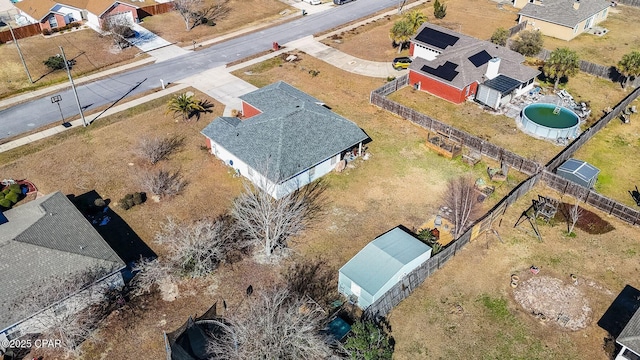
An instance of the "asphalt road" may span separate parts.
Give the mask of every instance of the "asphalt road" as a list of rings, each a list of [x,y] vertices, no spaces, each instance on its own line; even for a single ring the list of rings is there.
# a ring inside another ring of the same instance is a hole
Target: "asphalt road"
[[[399,0],[358,0],[347,4],[334,7],[326,11],[305,16],[277,26],[244,35],[196,52],[191,53],[162,62],[149,65],[76,87],[81,105],[85,111],[89,112],[98,107],[118,101],[132,95],[161,87],[161,78],[165,84],[177,81],[215,67],[262,52],[271,48],[274,41],[281,44],[333,28],[387,8],[398,6]],[[52,123],[60,122],[62,118],[57,105],[51,102],[51,96],[61,95],[62,99],[60,103],[64,117],[68,118],[76,116],[79,112],[70,87],[69,89],[5,109],[0,111],[1,139],[21,134]]]

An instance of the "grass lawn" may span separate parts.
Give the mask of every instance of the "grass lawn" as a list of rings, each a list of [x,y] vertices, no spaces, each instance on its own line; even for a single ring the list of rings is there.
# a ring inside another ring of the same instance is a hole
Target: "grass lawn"
[[[2,61],[0,68],[0,99],[21,92],[29,91],[61,82],[68,81],[66,70],[60,70],[50,73],[50,69],[42,63],[50,57],[60,53],[59,45],[63,47],[68,60],[74,59],[76,63],[73,67],[72,72],[74,76],[80,76],[124,62],[142,59],[142,57],[137,57],[139,50],[134,46],[117,53],[113,53],[109,50],[113,42],[107,37],[102,37],[94,31],[87,28],[47,37],[39,35],[18,40],[21,49],[31,76],[35,83],[30,84],[16,48],[15,44],[6,44],[0,45],[0,57]]]
[[[640,50],[640,39],[635,31],[629,31],[629,24],[634,24],[640,22],[640,8],[628,6],[620,5],[609,9],[609,14],[607,20],[597,25],[606,28],[610,31],[601,37],[588,34],[582,34],[570,41],[566,41],[545,36],[544,39],[544,46],[546,49],[553,50],[559,47],[568,47],[576,51],[581,59],[603,65],[616,65],[623,55],[635,50]]]
[[[433,3],[430,2],[411,9],[422,11],[427,17],[429,22],[481,39],[489,39],[494,30],[498,27],[510,28],[516,24],[517,10],[509,5],[502,5],[500,9],[495,1],[488,0],[451,0],[446,2],[447,8],[447,16],[443,19],[435,19],[433,15]],[[393,23],[402,17],[394,15],[367,24],[322,41],[326,44],[349,54],[363,59],[375,61],[390,61],[395,57],[408,54],[408,50],[405,50],[398,56],[398,49],[392,47],[392,43],[389,37],[389,33]],[[478,27],[479,20],[483,25]]]
[[[603,129],[578,150],[575,155],[576,158],[586,161],[600,169],[600,173],[596,185],[596,190],[603,195],[612,198],[633,208],[638,209],[628,191],[633,190],[635,186],[640,186],[640,167],[632,162],[640,157],[640,118],[639,114],[632,114],[630,124],[624,124],[618,119],[613,120]],[[629,160],[633,161],[627,166],[619,166],[624,163]]]
[[[230,10],[225,16],[215,21],[215,26],[199,25],[189,31],[186,30],[185,23],[181,16],[176,11],[144,18],[141,25],[167,40],[180,46],[192,45],[192,41],[199,42],[220,36],[242,28],[258,25],[262,25],[279,19],[284,16],[279,14],[288,8],[287,16],[296,10],[278,0],[230,0],[228,6]],[[204,0],[205,4],[214,4],[219,0]]]
[[[392,312],[389,317],[397,343],[394,359],[466,359],[610,359],[603,349],[606,332],[596,324],[615,297],[626,284],[636,287],[640,286],[636,274],[638,270],[637,255],[640,250],[637,228],[623,224],[592,209],[616,229],[600,236],[576,229],[577,237],[565,237],[566,223],[552,220],[551,225],[539,224],[543,239],[540,243],[531,233],[513,227],[521,213],[531,204],[531,200],[538,193],[548,194],[546,188],[537,188],[509,208],[496,229],[505,243],[500,242],[495,236],[482,236],[468,245]],[[510,285],[510,276],[517,273],[521,282],[534,276],[527,269],[533,264],[541,269],[537,276],[547,276],[559,279],[565,284],[570,284],[569,274],[577,274],[579,288],[592,311],[589,325],[582,330],[571,331],[561,328],[554,320],[542,322],[523,309],[514,299],[514,290]],[[532,230],[528,224],[522,228]]]

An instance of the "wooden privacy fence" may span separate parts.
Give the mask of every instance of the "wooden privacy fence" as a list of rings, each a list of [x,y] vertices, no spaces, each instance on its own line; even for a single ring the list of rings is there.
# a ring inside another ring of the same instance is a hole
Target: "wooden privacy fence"
[[[168,2],[166,3],[160,3],[139,8],[138,11],[138,16],[141,20],[145,17],[150,16],[161,14],[169,12],[173,10],[174,6],[173,2]]]
[[[640,7],[640,0],[616,0],[618,3],[630,6],[639,7]]]
[[[584,187],[578,184],[563,178],[545,169],[542,174],[542,180],[546,185],[563,194],[567,194],[577,199],[606,213],[614,216],[630,224],[635,225],[640,224],[640,211],[636,210],[607,197],[603,196],[592,190]]]
[[[615,66],[608,66],[596,64],[585,60],[580,60],[579,65],[581,71],[586,73],[592,75],[607,79],[613,82],[619,82],[625,79],[623,76],[618,70]],[[549,58],[552,51],[547,49],[543,49],[535,56],[544,61],[545,61]],[[638,86],[640,83],[640,78],[635,78],[631,83],[632,86]]]
[[[31,24],[24,26],[18,27],[13,29],[14,34],[16,39],[22,39],[43,33],[38,22],[35,24]],[[0,43],[5,43],[13,40],[11,34],[10,30],[6,30],[0,33]]]
[[[527,25],[527,21],[522,22],[514,26],[509,29],[509,38],[513,36],[519,32],[525,29]]]
[[[432,118],[413,109],[406,107],[387,98],[383,94],[389,94],[402,86],[398,84],[406,84],[408,76],[404,75],[403,77],[396,79],[373,91],[370,96],[371,103],[406,119],[432,132],[444,134],[452,138],[460,139],[460,144],[494,160],[503,162],[512,168],[528,175],[533,175],[541,170],[542,166],[536,162],[525,158],[449,125]]]
[[[603,128],[612,120],[618,117],[623,111],[629,107],[630,103],[640,96],[640,88],[636,88],[614,107],[612,111],[602,117],[588,129],[582,133],[570,144],[546,164],[545,168],[551,171],[555,169],[567,160],[585,143],[590,139],[599,131]]]
[[[460,139],[462,144],[496,160],[500,159],[514,168],[531,176],[518,185],[449,246],[420,265],[365,310],[365,315],[370,317],[385,316],[438,269],[442,266],[469,242],[492,228],[494,223],[505,213],[507,208],[535,187],[539,181],[563,194],[568,194],[592,206],[633,225],[640,225],[640,212],[556,175],[551,171],[572,156],[586,141],[620,114],[634,100],[640,95],[640,88],[636,89],[615,106],[612,112],[605,115],[556,156],[543,169],[539,164],[466,133],[390,100],[385,97],[408,83],[408,76],[404,75],[371,92],[370,99],[371,103],[402,117],[429,130],[451,135]]]

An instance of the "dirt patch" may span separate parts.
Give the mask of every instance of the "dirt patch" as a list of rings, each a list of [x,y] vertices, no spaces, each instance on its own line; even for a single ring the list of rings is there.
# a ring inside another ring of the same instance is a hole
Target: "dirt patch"
[[[570,330],[579,330],[588,326],[591,320],[592,310],[586,298],[580,289],[575,284],[566,284],[559,279],[547,276],[534,276],[527,280],[521,282],[514,291],[514,298],[525,310],[543,322],[550,321],[554,322],[562,328]]]
[[[576,226],[577,228],[590,234],[604,234],[616,230],[609,222],[605,220],[598,214],[581,207],[581,214]],[[558,208],[558,211],[553,219],[560,222],[565,222],[569,221],[568,218],[569,210],[575,205],[566,203],[561,203]]]

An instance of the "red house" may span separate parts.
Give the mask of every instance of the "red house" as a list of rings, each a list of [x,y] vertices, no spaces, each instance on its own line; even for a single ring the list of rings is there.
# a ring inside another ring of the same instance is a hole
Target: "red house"
[[[461,103],[467,99],[472,99],[495,109],[508,102],[513,98],[528,92],[533,88],[533,82],[539,71],[522,65],[525,58],[520,54],[503,47],[467,36],[426,22],[411,41],[410,54],[415,58],[409,69],[409,83],[418,89],[455,103]]]

